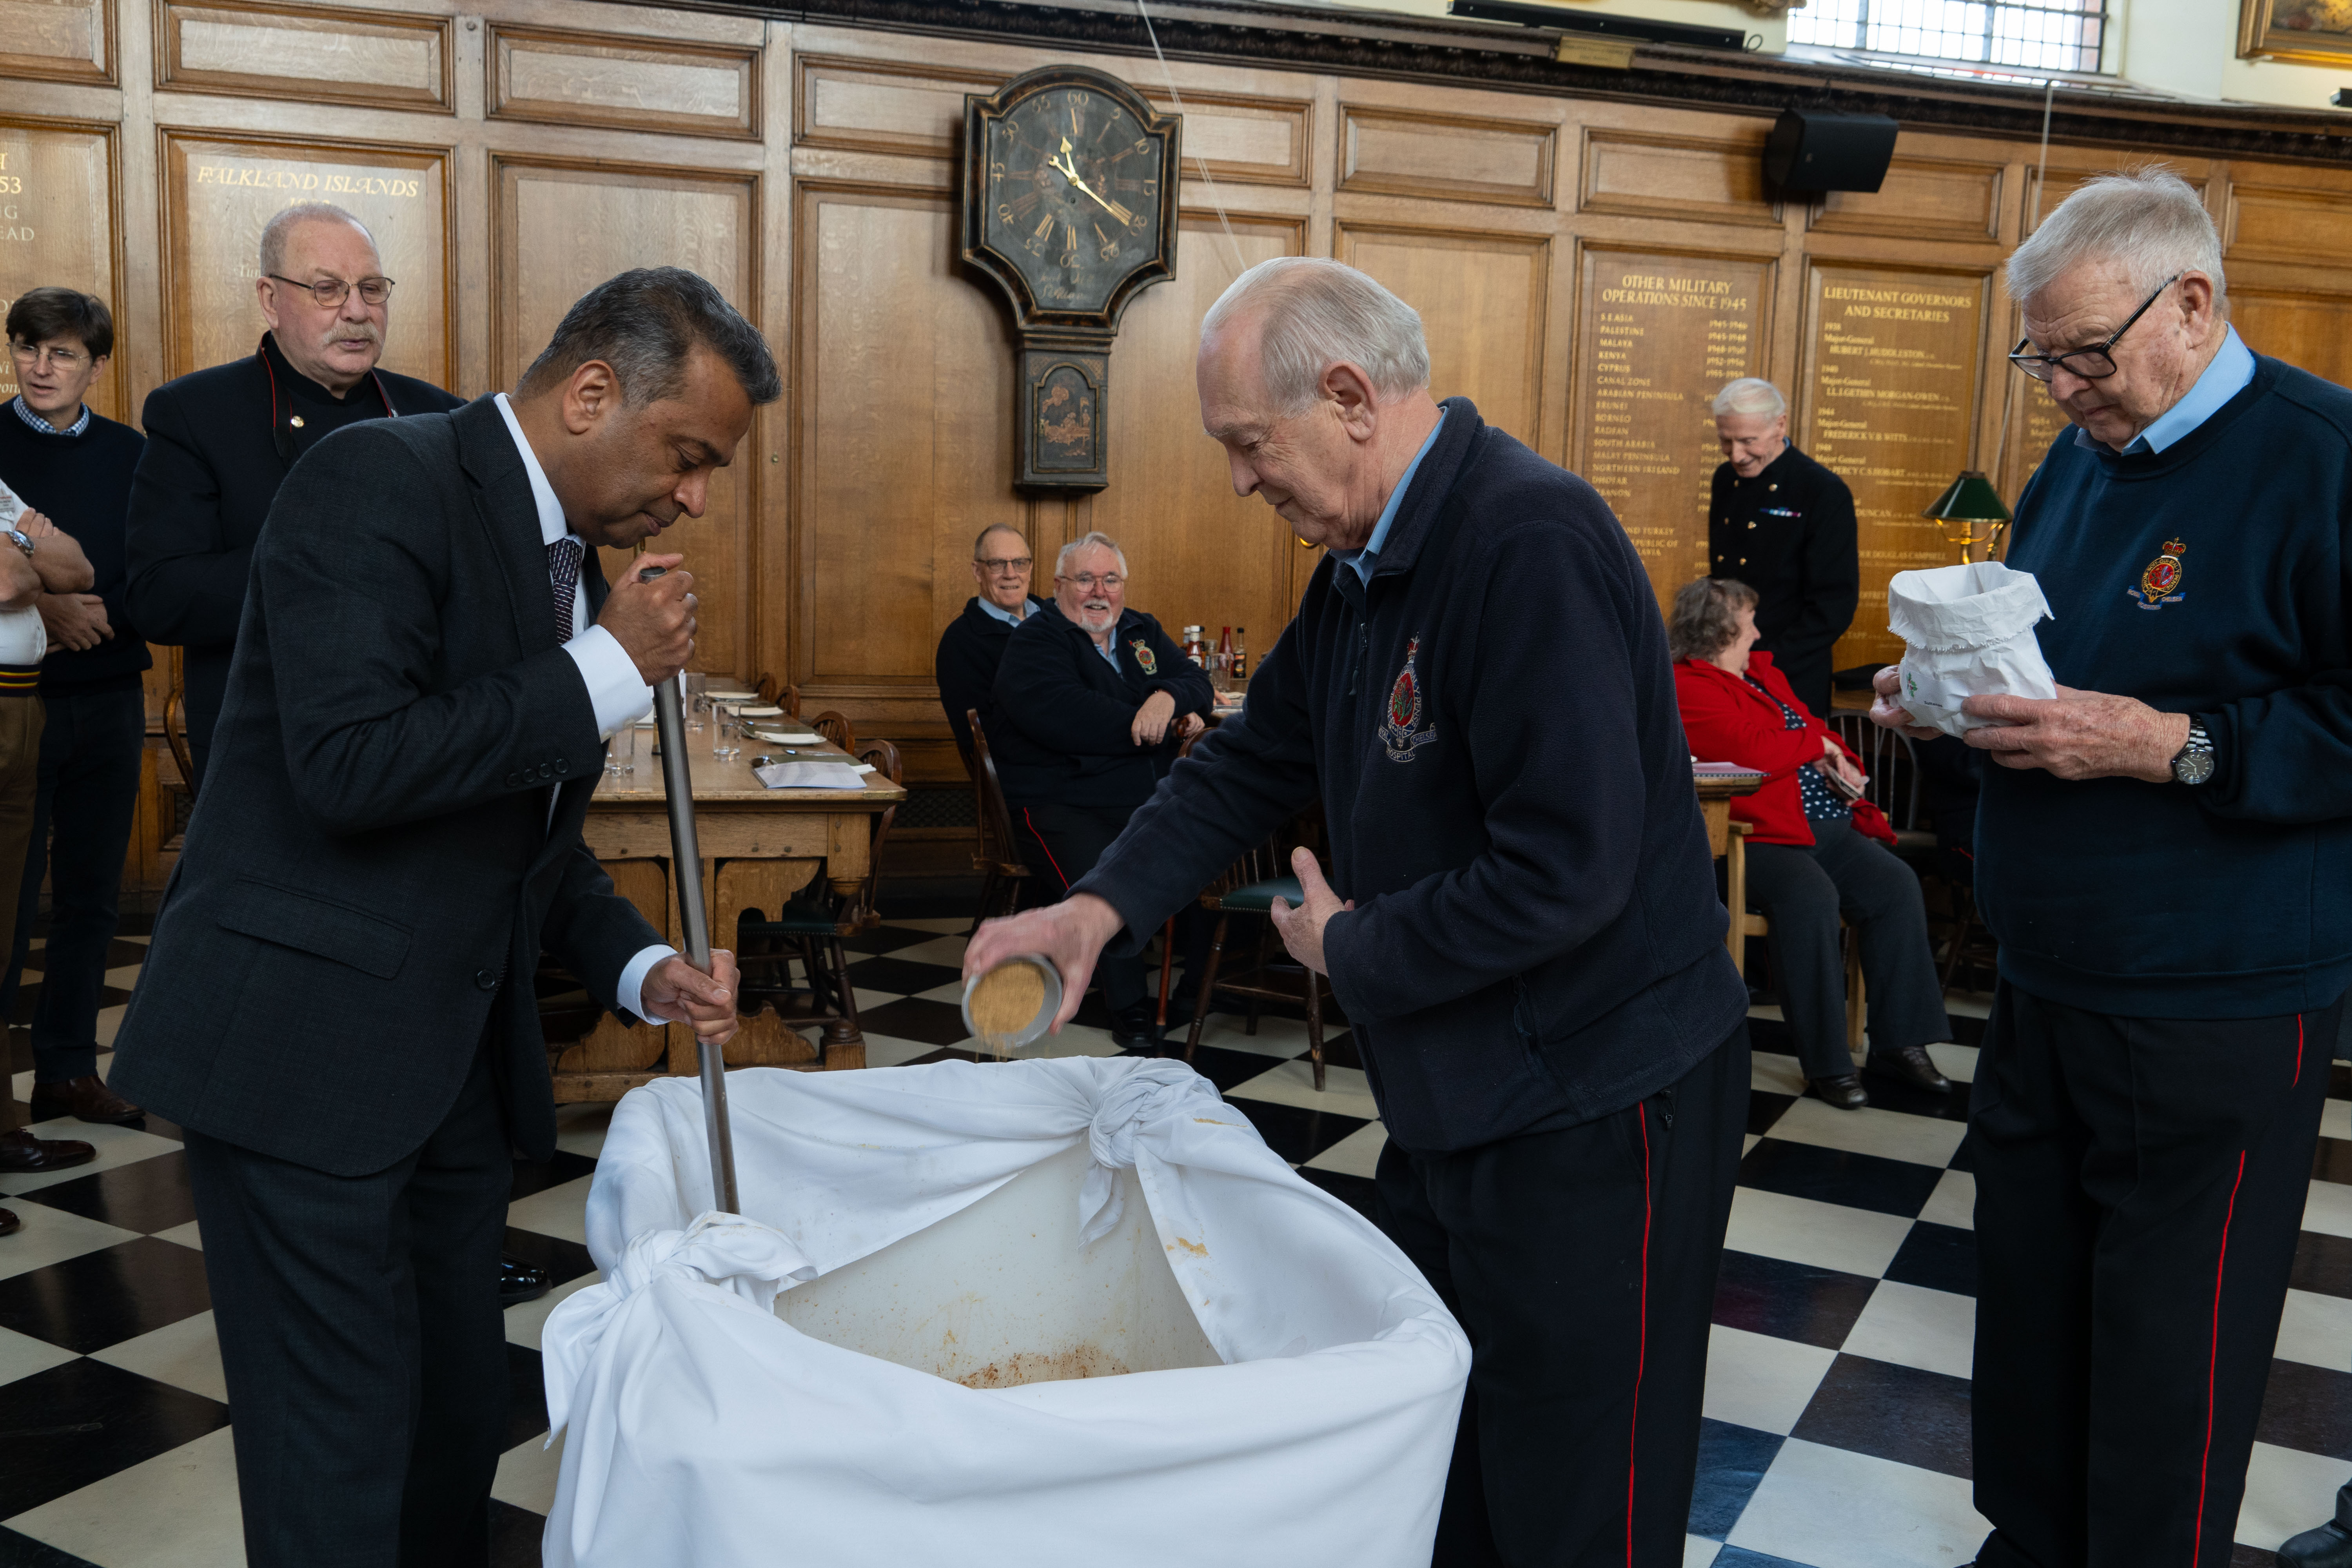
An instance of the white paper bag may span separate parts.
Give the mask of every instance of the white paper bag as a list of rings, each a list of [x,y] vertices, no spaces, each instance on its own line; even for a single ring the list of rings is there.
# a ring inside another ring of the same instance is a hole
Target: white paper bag
[[[727,1074],[742,1215],[713,1215],[698,1082],[672,1077],[631,1092],[616,1107],[587,1204],[587,1243],[604,1276],[554,1310],[541,1340],[551,1424],[565,1445],[542,1547],[548,1568],[1099,1568],[1412,1567],[1428,1563],[1470,1358],[1463,1332],[1412,1263],[1357,1212],[1300,1178],[1207,1081],[1176,1061],[1079,1057],[986,1065],[955,1062],[822,1074],[752,1068]]]
[[[1889,627],[1907,644],[1902,663],[1900,704],[1918,723],[1954,736],[1994,721],[1967,717],[1959,710],[1968,697],[2005,694],[2042,700],[2057,696],[2054,681],[2038,646],[2034,627],[2052,614],[2033,576],[1992,561],[1895,574],[1889,584]]]

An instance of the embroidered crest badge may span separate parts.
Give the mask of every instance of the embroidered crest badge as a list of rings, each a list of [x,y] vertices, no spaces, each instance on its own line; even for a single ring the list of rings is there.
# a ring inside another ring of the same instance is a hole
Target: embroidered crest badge
[[[2156,610],[2163,605],[2179,603],[2186,595],[2179,590],[2185,574],[2181,557],[2187,547],[2183,541],[2167,541],[2161,553],[2147,564],[2140,575],[2137,585],[2126,591],[2142,608]]]
[[[1130,648],[1139,668],[1146,676],[1156,676],[1156,656],[1146,639],[1139,637],[1130,641]]]
[[[1419,747],[1438,738],[1435,727],[1421,728],[1423,700],[1417,676],[1418,637],[1408,641],[1404,663],[1391,689],[1388,701],[1387,721],[1378,731],[1390,760],[1410,762]]]

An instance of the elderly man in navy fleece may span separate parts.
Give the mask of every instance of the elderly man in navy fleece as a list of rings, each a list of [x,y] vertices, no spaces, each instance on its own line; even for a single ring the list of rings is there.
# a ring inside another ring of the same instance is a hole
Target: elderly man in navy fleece
[[[2049,701],[1979,695],[1964,710],[2001,723],[1966,737],[1990,754],[1977,825],[1978,901],[2000,944],[2000,982],[1975,1074],[1970,1114],[1979,1278],[1973,1384],[1976,1505],[1995,1527],[1979,1552],[1981,1568],[2109,1568],[2227,1563],[2294,1248],[2352,950],[2352,394],[2248,349],[2229,325],[2221,247],[2202,201],[2176,175],[2156,171],[2095,180],[2069,197],[2011,258],[2007,279],[2027,336],[2012,357],[2071,418],[2021,499],[2007,562],[2037,576],[2054,616],[2038,633],[2060,693]],[[1890,670],[1873,717],[1900,726]]]
[[[1050,954],[1066,975],[1065,1020],[1101,952],[1131,951],[1246,847],[1318,797],[1331,830],[1330,880],[1305,850],[1294,860],[1304,901],[1274,909],[1289,952],[1333,982],[1389,1131],[1376,1175],[1382,1226],[1444,1295],[1468,1331],[1475,1357],[1435,1542],[1444,1564],[1680,1564],[1692,1489],[1712,1293],[1740,1149],[1748,1085],[1744,987],[1730,965],[1660,616],[1637,553],[1599,495],[1453,399],[1433,403],[1420,317],[1370,278],[1331,260],[1281,258],[1245,271],[1203,321],[1197,372],[1204,426],[1223,447],[1235,489],[1265,499],[1303,542],[1326,547],[1297,613],[1252,680],[1244,712],[1197,745],[1061,904],[982,927],[967,952],[968,972],[1025,951]]]

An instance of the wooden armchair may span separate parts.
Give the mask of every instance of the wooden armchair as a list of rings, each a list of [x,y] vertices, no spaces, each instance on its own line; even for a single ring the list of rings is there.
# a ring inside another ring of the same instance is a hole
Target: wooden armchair
[[[1306,1012],[1314,1084],[1318,1092],[1327,1087],[1323,1041],[1323,1005],[1331,989],[1326,977],[1291,961],[1274,935],[1271,904],[1278,895],[1295,908],[1305,901],[1300,880],[1290,872],[1290,852],[1297,846],[1316,849],[1321,838],[1320,808],[1301,815],[1263,844],[1248,851],[1199,898],[1202,907],[1217,914],[1212,946],[1196,999],[1185,1050],[1186,1061],[1192,1061],[1213,995],[1219,990],[1248,1000],[1244,1033],[1255,1036],[1261,1001],[1302,1002]],[[1253,966],[1231,977],[1220,976],[1231,920],[1235,913],[1263,917]]]
[[[974,749],[970,763],[975,791],[976,816],[980,844],[972,867],[983,874],[982,889],[972,927],[995,914],[1010,914],[1017,903],[1020,885],[1030,874],[1014,838],[1008,807],[977,710],[967,712]]]

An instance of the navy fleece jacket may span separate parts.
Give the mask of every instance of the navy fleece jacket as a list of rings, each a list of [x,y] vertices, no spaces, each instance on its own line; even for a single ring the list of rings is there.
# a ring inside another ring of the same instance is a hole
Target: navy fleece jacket
[[[1197,743],[1075,890],[1102,895],[1124,915],[1132,948],[1239,855],[1319,795],[1329,826],[1332,886],[1359,905],[1326,927],[1326,955],[1391,1139],[1419,1153],[1458,1150],[1609,1115],[1673,1083],[1740,1026],[1748,997],[1730,963],[1661,620],[1643,567],[1619,523],[1592,489],[1484,422],[1458,397],[1404,498],[1369,584],[1322,561],[1294,618],[1252,679],[1244,712]]]
[[[1986,767],[1977,827],[1977,896],[2011,983],[2058,1003],[2128,1016],[2215,1018],[2274,1016],[2326,1007],[2352,984],[2352,656],[2346,613],[2352,601],[2352,393],[2271,358],[2259,358],[2254,380],[2196,429],[2160,454],[2124,457],[2062,433],[2021,499],[2007,563],[2035,574],[2053,614],[2037,637],[2060,685],[2126,697],[2202,719],[2216,745],[2216,773],[2201,786],[2112,778],[2068,783],[2041,771]]]

